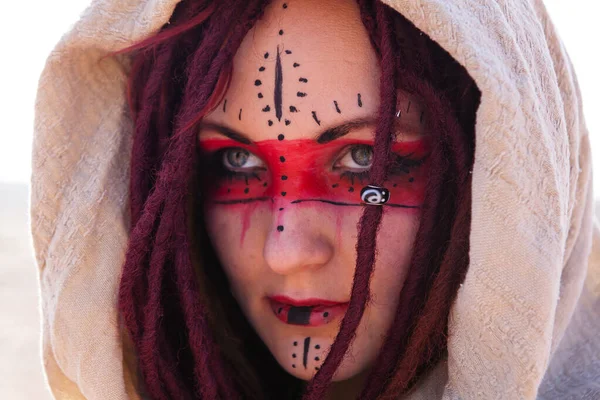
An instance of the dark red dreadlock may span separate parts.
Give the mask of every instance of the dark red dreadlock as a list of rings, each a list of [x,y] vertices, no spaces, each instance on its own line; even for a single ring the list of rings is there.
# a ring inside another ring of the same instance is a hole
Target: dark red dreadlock
[[[200,174],[211,173],[199,169],[195,127],[201,118],[217,106],[228,88],[234,53],[268,4],[269,0],[184,0],[178,4],[169,23],[156,35],[124,51],[133,54],[128,91],[134,129],[131,168],[131,235],[119,291],[119,309],[138,356],[139,371],[147,396],[153,399],[227,399],[296,398],[304,390],[303,399],[323,399],[334,373],[352,341],[370,295],[369,284],[375,260],[376,237],[382,216],[382,207],[365,207],[359,225],[356,267],[350,304],[330,353],[313,379],[304,386],[278,367],[247,322],[227,289],[226,279],[206,237],[198,205],[202,196],[195,185]],[[370,172],[370,183],[381,186],[386,179],[390,157],[398,89],[419,97],[430,111],[427,129],[432,138],[431,169],[409,271],[400,295],[400,304],[386,340],[364,388],[360,399],[399,398],[442,357],[446,346],[448,313],[468,267],[471,195],[471,177],[474,149],[474,122],[480,94],[468,74],[451,56],[394,10],[377,1],[358,0],[362,19],[381,62],[380,104],[374,146],[374,160]]]

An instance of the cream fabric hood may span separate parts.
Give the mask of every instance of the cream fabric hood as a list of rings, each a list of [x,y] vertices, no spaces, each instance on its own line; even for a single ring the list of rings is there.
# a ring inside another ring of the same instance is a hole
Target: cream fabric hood
[[[469,270],[450,315],[448,358],[419,384],[409,399],[600,399],[600,229],[593,215],[592,164],[588,134],[582,113],[581,99],[572,65],[540,0],[385,0],[450,53],[472,76],[482,93],[476,126],[476,147],[472,186],[472,221]],[[31,187],[31,231],[39,274],[43,333],[42,346],[44,366],[53,395],[59,399],[140,399],[135,389],[136,374],[130,346],[122,340],[117,311],[117,293],[128,237],[129,164],[132,127],[124,97],[128,59],[100,58],[157,32],[168,20],[178,0],[95,0],[52,52],[41,77],[37,94]]]

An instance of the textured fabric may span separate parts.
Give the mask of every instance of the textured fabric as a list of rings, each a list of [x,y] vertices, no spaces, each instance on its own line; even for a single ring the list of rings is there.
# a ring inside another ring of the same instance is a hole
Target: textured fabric
[[[463,64],[483,94],[477,115],[475,164],[473,169],[472,218],[469,271],[450,314],[448,356],[405,398],[414,399],[599,399],[600,391],[600,225],[593,215],[592,160],[576,79],[570,61],[540,1],[477,0],[385,0]],[[50,55],[40,80],[36,108],[31,187],[31,230],[40,281],[43,322],[43,359],[49,386],[57,399],[138,399],[134,356],[118,328],[117,291],[128,235],[128,178],[132,128],[124,97],[128,59],[99,59],[105,55],[155,33],[169,18],[178,0],[96,0]]]

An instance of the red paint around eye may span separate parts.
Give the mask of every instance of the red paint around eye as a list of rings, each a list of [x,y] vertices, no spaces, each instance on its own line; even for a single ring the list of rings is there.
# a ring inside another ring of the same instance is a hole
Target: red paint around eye
[[[235,203],[241,201],[260,198],[288,201],[320,200],[332,203],[360,204],[360,190],[369,183],[364,178],[362,182],[357,178],[352,181],[344,174],[345,170],[332,169],[334,163],[343,153],[347,146],[360,144],[373,145],[372,141],[363,140],[339,139],[327,144],[320,144],[311,139],[293,140],[269,140],[258,142],[252,145],[245,145],[229,139],[211,139],[200,141],[200,147],[203,152],[211,153],[221,149],[234,147],[246,149],[264,161],[267,170],[256,171],[256,175],[248,178],[237,176],[230,179],[225,178],[217,187],[209,188],[211,200],[216,202]],[[424,194],[428,165],[427,159],[422,165],[408,169],[396,168],[385,183],[390,192],[390,200],[387,205],[419,207]],[[430,147],[426,138],[414,141],[394,143],[393,149],[396,154],[415,160],[419,160],[429,155]]]

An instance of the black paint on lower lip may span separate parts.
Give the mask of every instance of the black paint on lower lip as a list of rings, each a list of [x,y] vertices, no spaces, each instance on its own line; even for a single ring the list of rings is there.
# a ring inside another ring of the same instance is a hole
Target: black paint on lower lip
[[[310,317],[312,310],[313,306],[300,306],[302,307],[291,306],[288,312],[287,322],[291,324],[304,325],[308,325]]]

